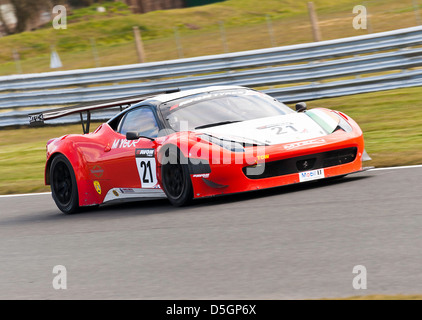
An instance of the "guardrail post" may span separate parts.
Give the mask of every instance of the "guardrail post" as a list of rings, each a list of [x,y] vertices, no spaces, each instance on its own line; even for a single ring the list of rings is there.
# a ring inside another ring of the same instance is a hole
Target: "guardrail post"
[[[321,41],[321,35],[318,23],[318,21],[315,9],[314,4],[313,2],[308,2],[308,10],[312,28],[313,38],[315,42]]]
[[[270,39],[271,46],[274,47],[276,46],[276,44],[275,40],[273,27],[271,17],[268,15],[266,15],[266,19],[267,23],[268,31]]]
[[[175,27],[174,30],[175,39],[178,52],[178,57],[181,58],[179,59],[184,58],[184,54],[182,45],[180,39],[180,35],[178,29],[178,27]]]
[[[420,13],[419,5],[418,4],[418,0],[411,0],[413,1],[413,5],[415,13],[416,21],[417,25],[422,25],[422,21]]]
[[[139,29],[137,25],[133,27],[135,43],[136,47],[137,54],[139,63],[141,63],[145,62],[145,54],[143,45],[142,40],[141,34]]]
[[[220,31],[221,40],[223,45],[224,52],[227,53],[229,52],[229,50],[226,35],[224,24],[224,22],[223,21],[219,21]]]
[[[370,13],[368,7],[369,1],[365,1],[361,4],[366,7],[366,12],[367,18],[366,16],[367,22],[367,31],[369,34],[373,33],[372,18],[370,15]]]
[[[17,50],[15,49],[13,49],[13,58],[15,62],[17,73],[21,74],[22,73],[22,69],[20,61],[20,56]]]
[[[98,52],[96,45],[95,39],[94,38],[90,38],[91,46],[94,59],[96,68],[101,66],[100,64]]]

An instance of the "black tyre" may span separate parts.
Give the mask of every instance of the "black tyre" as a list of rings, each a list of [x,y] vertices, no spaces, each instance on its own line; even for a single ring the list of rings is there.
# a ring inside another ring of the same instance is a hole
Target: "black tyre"
[[[161,171],[163,188],[166,195],[173,206],[183,206],[189,204],[193,198],[193,189],[188,166],[184,157],[178,149],[167,149],[165,152],[167,159],[177,159],[176,161],[172,161],[163,165]]]
[[[64,213],[69,214],[77,212],[79,208],[78,191],[76,179],[74,171],[68,159],[63,155],[57,155],[53,160],[50,169],[50,180],[52,196],[58,208]]]

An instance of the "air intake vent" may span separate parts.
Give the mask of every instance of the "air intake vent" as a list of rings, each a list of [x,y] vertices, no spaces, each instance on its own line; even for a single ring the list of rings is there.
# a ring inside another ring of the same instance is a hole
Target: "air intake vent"
[[[355,160],[357,154],[357,150],[356,146],[351,148],[340,149],[327,152],[308,155],[304,156],[285,159],[277,161],[267,162],[265,164],[265,168],[263,173],[259,175],[250,175],[246,174],[247,167],[243,167],[243,171],[246,176],[251,179],[260,179],[279,176],[296,173],[303,171],[330,167],[339,165],[349,163]]]

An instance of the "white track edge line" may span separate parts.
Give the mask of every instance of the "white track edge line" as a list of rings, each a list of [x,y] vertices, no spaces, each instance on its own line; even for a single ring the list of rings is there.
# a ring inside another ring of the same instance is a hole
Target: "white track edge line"
[[[400,166],[394,167],[374,168],[367,170],[369,171],[373,171],[390,170],[405,169],[418,168],[422,168],[422,165],[412,165],[408,166]],[[46,192],[42,193],[36,193],[18,194],[4,195],[0,195],[0,198],[15,197],[31,196],[44,195],[49,195],[52,193],[50,192]]]
[[[422,168],[422,165],[410,165],[408,166],[402,166],[392,167],[378,168],[374,168],[369,170],[369,171],[373,171],[390,170],[404,169],[417,168]]]
[[[19,194],[2,195],[0,195],[0,198],[15,197],[32,196],[44,195],[48,195],[52,193],[50,192],[46,192],[42,193],[35,193]]]

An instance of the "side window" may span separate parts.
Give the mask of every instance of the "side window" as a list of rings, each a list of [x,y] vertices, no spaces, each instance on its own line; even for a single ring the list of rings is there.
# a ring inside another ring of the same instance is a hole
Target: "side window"
[[[157,137],[159,129],[156,121],[155,116],[151,109],[146,107],[142,108],[139,108],[132,111],[128,112],[128,114],[124,117],[123,122],[120,128],[120,133],[124,135],[130,131],[135,131],[140,133],[141,135],[153,138]]]

